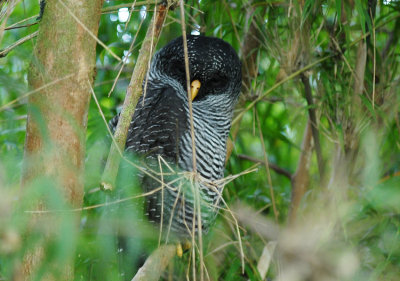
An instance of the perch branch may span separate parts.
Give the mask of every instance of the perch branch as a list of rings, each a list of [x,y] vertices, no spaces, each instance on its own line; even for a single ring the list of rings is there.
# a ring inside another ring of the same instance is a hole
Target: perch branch
[[[176,245],[162,245],[157,249],[147,258],[145,263],[139,270],[132,280],[133,281],[155,281],[159,280],[161,274],[165,269],[168,265],[171,259],[175,256],[176,250]]]
[[[110,190],[114,189],[116,179],[121,158],[121,157],[116,146],[117,144],[120,150],[124,150],[126,140],[130,123],[138,101],[142,93],[142,81],[144,80],[152,54],[153,49],[154,50],[161,32],[162,27],[165,20],[168,9],[173,5],[173,1],[169,1],[167,5],[163,4],[158,5],[152,21],[149,26],[146,36],[144,40],[129,84],[117,127],[114,134],[116,144],[112,143],[103,175],[100,185],[103,190]]]

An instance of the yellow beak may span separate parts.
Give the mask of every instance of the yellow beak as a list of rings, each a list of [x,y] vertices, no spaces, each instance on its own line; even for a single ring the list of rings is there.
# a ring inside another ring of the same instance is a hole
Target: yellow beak
[[[194,80],[193,82],[192,80],[191,87],[191,97],[192,101],[194,100],[198,93],[200,88],[201,84],[199,80]]]

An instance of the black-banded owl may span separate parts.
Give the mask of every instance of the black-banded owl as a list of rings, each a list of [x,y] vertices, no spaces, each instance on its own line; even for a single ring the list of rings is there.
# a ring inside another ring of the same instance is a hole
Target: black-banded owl
[[[144,92],[138,103],[130,125],[125,149],[143,157],[148,170],[159,171],[161,158],[178,172],[174,175],[166,165],[162,165],[163,181],[171,184],[146,197],[146,214],[152,222],[163,222],[163,227],[179,238],[188,238],[193,232],[198,233],[198,214],[200,209],[202,231],[206,233],[217,213],[223,186],[215,182],[223,178],[227,139],[229,134],[234,107],[238,99],[241,86],[241,65],[235,50],[227,43],[220,39],[202,36],[187,36],[190,82],[198,91],[191,92],[197,172],[201,177],[194,177],[194,181],[199,180],[195,185],[191,184],[190,178],[179,172],[193,172],[192,142],[184,57],[183,37],[175,39],[158,51],[154,56],[146,79],[143,86]],[[158,180],[145,174],[141,183],[145,193],[161,187],[161,176],[157,176]],[[118,121],[118,115],[110,122],[114,128]],[[195,198],[199,198],[200,208],[196,202]]]

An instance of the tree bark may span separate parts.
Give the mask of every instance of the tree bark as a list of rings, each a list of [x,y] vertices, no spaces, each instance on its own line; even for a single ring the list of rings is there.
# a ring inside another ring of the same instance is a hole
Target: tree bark
[[[25,145],[24,166],[22,174],[22,193],[31,188],[36,188],[35,182],[44,178],[53,188],[57,188],[66,204],[73,207],[80,207],[83,199],[83,183],[85,144],[85,137],[89,102],[91,93],[90,88],[95,76],[96,41],[103,0],[88,1],[76,0],[47,1],[32,59],[28,80],[31,89],[37,89],[52,82],[52,84],[30,97],[28,101],[28,115]],[[38,246],[24,256],[24,260],[14,279],[19,280],[30,280],[46,255],[43,246]],[[62,275],[55,276],[55,270],[44,274],[44,280],[72,280],[72,268],[70,263],[63,265],[54,265]],[[37,209],[42,210],[49,209],[44,198],[32,198]],[[48,218],[46,215],[33,215],[30,223],[33,229],[37,223]],[[52,233],[43,229],[43,236],[48,237],[60,234],[52,228]]]

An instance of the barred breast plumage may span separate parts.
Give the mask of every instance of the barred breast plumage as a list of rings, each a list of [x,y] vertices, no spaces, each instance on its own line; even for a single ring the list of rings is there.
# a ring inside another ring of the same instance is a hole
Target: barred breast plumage
[[[129,130],[126,149],[144,157],[147,169],[159,172],[160,166],[164,175],[158,176],[164,183],[174,182],[146,198],[146,213],[151,221],[163,223],[164,229],[181,238],[198,232],[198,215],[200,210],[202,231],[206,233],[217,213],[223,186],[214,183],[224,177],[224,166],[226,150],[226,143],[230,128],[233,110],[239,95],[241,84],[241,69],[239,60],[233,48],[221,39],[201,36],[187,36],[190,80],[197,80],[201,82],[200,90],[192,103],[197,167],[198,176],[193,176],[186,172],[193,172],[192,146],[188,97],[186,89],[183,42],[182,37],[175,39],[155,54],[147,77],[146,91],[139,100]],[[143,189],[147,192],[160,187],[160,182],[149,176],[144,176],[142,182]],[[111,122],[112,127],[117,124],[118,115]],[[161,157],[167,164],[159,165]],[[174,169],[176,173],[171,173],[169,166]]]

